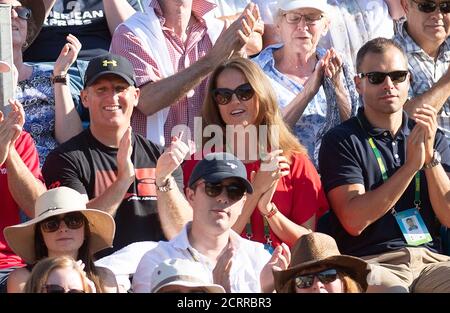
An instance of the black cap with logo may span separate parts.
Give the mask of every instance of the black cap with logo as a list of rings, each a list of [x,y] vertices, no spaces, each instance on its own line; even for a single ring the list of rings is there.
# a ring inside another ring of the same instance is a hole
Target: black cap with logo
[[[125,80],[131,85],[136,86],[136,81],[134,69],[131,63],[125,58],[121,56],[109,53],[93,58],[89,63],[85,73],[84,82],[85,80],[84,87],[85,88],[91,85],[100,77],[107,74],[113,74],[117,75],[121,77]]]

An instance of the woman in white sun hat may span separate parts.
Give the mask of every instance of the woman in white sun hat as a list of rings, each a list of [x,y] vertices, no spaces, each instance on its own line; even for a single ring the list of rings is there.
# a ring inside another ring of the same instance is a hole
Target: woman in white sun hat
[[[328,17],[328,6],[326,0],[279,0],[274,17],[274,23],[281,39],[281,43],[268,46],[256,57],[252,59],[261,67],[270,80],[277,94],[277,99],[285,121],[291,128],[301,143],[305,146],[312,161],[318,167],[318,154],[322,137],[326,131],[346,120],[355,113],[358,105],[358,98],[353,79],[353,74],[334,49],[325,50],[317,47],[320,39],[328,32],[330,21]]]
[[[115,223],[112,217],[108,214],[99,210],[86,208],[86,202],[83,196],[73,189],[66,187],[58,187],[42,194],[37,200],[35,206],[35,218],[24,223],[4,228],[5,238],[11,249],[27,263],[26,267],[14,270],[8,278],[7,287],[8,292],[22,292],[25,284],[30,275],[32,266],[45,257],[69,256],[84,263],[88,278],[95,283],[97,292],[117,292],[117,284],[114,274],[108,269],[94,266],[93,254],[105,248],[111,247],[115,231]]]

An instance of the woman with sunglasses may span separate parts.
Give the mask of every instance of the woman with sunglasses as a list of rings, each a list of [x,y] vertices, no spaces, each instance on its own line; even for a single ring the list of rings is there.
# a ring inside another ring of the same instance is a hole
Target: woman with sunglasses
[[[292,246],[299,237],[315,229],[317,218],[329,208],[316,170],[307,155],[305,149],[289,130],[283,121],[277,104],[274,92],[266,76],[254,62],[244,58],[234,58],[219,65],[211,75],[202,113],[204,127],[203,154],[208,153],[209,140],[215,140],[206,135],[213,126],[223,133],[221,144],[214,147],[217,151],[221,150],[231,152],[245,164],[248,176],[252,182],[254,193],[248,196],[242,212],[232,229],[246,238],[263,243],[269,252],[282,243]],[[183,165],[184,177],[188,179],[196,162],[195,160],[189,160]],[[222,188],[215,190],[213,185],[205,189],[212,196],[221,192]],[[255,131],[253,136],[246,136],[245,131]],[[267,146],[256,144],[262,140]],[[237,131],[227,134],[229,128]],[[230,135],[235,137],[230,141]],[[193,159],[198,159],[196,154]],[[240,128],[244,133],[240,133]]]
[[[367,276],[369,272],[368,265],[365,261],[359,258],[340,254],[335,240],[331,237],[322,233],[314,232],[303,236],[296,242],[291,254],[291,262],[288,268],[280,271],[274,270],[275,287],[277,292],[282,293],[354,293],[365,292],[368,285],[367,280]]]
[[[358,103],[358,97],[353,81],[353,75],[351,71],[334,49],[327,50],[317,47],[320,39],[328,32],[329,25],[327,1],[323,0],[300,1],[296,0],[280,0],[274,20],[281,42],[267,47],[253,60],[261,67],[268,77],[277,95],[277,99],[285,121],[306,148],[311,159],[318,169],[318,155],[321,139],[328,130],[355,114]]]
[[[87,277],[86,273],[83,269],[81,264],[70,257],[64,256],[46,258],[38,262],[34,267],[29,278],[26,283],[24,289],[24,293],[95,293],[96,291],[95,284]]]
[[[0,4],[12,4],[11,17],[13,53],[14,64],[18,71],[18,84],[15,97],[23,104],[26,118],[24,128],[34,138],[40,159],[40,164],[43,164],[48,153],[62,143],[82,131],[81,121],[75,107],[70,90],[68,77],[66,77],[67,70],[76,59],[81,45],[76,37],[69,34],[67,38],[67,42],[63,47],[59,56],[52,70],[42,64],[36,63],[32,64],[23,62],[23,53],[34,40],[42,27],[47,9],[43,0],[0,0]],[[45,4],[51,6],[55,0],[45,0]]]
[[[47,191],[38,198],[35,205],[35,218],[22,224],[6,227],[4,231],[5,237],[11,249],[27,263],[26,267],[14,270],[10,275],[7,282],[7,292],[22,292],[26,281],[30,276],[31,270],[37,262],[47,257],[67,256],[82,262],[88,278],[94,282],[97,292],[117,292],[118,288],[115,276],[109,269],[95,266],[93,256],[98,251],[111,246],[115,231],[115,224],[113,218],[108,214],[99,210],[87,209],[84,197],[76,191],[67,187],[60,187]]]

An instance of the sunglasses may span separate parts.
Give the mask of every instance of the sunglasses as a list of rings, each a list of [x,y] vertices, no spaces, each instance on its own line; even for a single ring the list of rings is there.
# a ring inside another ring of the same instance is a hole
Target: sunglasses
[[[65,225],[70,229],[78,229],[84,225],[85,218],[83,214],[78,212],[69,213],[64,215],[63,217],[59,216],[53,216],[41,222],[40,226],[43,231],[48,233],[57,231],[59,229],[61,221],[64,221]]]
[[[288,24],[298,24],[300,23],[302,18],[304,18],[306,24],[309,25],[314,25],[323,18],[323,15],[319,14],[312,14],[304,15],[297,13],[292,12],[288,12],[288,13],[283,14]]]
[[[391,80],[394,84],[397,84],[405,81],[408,74],[408,71],[394,71],[386,73],[382,72],[376,72],[360,73],[359,72],[358,77],[362,78],[367,77],[369,82],[376,85],[383,83],[387,75],[388,76],[389,76]]]
[[[52,284],[47,284],[49,285],[44,285],[44,290],[48,293],[85,293],[85,291],[83,290],[75,289],[71,289],[67,290],[63,287],[58,285]]]
[[[23,6],[14,6],[10,9],[13,10],[17,13],[18,17],[24,20],[28,20],[30,19],[32,15],[32,11],[28,8]]]
[[[246,188],[243,184],[235,182],[225,185],[221,183],[217,183],[201,182],[194,187],[194,188],[199,185],[199,184],[204,183],[205,187],[205,193],[210,197],[214,198],[218,196],[222,193],[224,187],[226,189],[227,195],[229,199],[233,201],[237,201],[241,199],[245,193],[246,192]]]
[[[232,99],[233,94],[236,94],[236,97],[241,101],[247,101],[252,98],[254,94],[254,90],[248,82],[239,86],[233,90],[226,88],[216,88],[212,90],[213,97],[216,103],[220,105],[225,105],[229,103]]]
[[[435,11],[438,6],[439,6],[440,11],[445,14],[448,13],[450,13],[450,2],[442,2],[438,5],[434,2],[418,2],[414,0],[412,0],[413,2],[417,4],[419,11],[426,13],[431,13]]]
[[[297,288],[302,289],[310,288],[313,284],[316,276],[320,282],[324,284],[328,284],[334,281],[338,278],[338,274],[336,269],[328,269],[321,272],[304,275],[298,275],[295,279],[295,284]]]

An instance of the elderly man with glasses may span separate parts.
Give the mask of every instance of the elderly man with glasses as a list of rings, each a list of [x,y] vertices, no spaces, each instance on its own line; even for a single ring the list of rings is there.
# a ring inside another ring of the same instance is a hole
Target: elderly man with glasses
[[[450,257],[438,253],[440,249],[438,237],[439,223],[448,227],[450,223],[450,149],[443,132],[437,129],[437,113],[433,106],[425,104],[408,117],[403,108],[407,98],[409,86],[409,76],[407,59],[401,47],[391,39],[377,38],[366,43],[357,53],[357,69],[359,74],[355,79],[356,88],[364,101],[356,116],[329,131],[323,138],[319,161],[323,183],[332,211],[329,216],[327,227],[319,227],[319,231],[326,232],[335,238],[341,253],[361,257],[371,264],[372,274],[368,279],[369,292],[450,292]],[[410,230],[403,222],[409,218],[416,220],[422,231]]]
[[[434,0],[401,0],[407,18],[397,23],[397,30],[394,39],[405,51],[408,58],[409,68],[412,78],[409,94],[411,98],[405,106],[405,110],[411,114],[418,108],[422,107],[424,103],[431,105],[438,111],[438,123],[441,130],[443,130],[448,140],[450,140],[450,72],[448,71],[450,63],[450,42],[448,38],[450,31],[450,1]]]
[[[190,177],[186,193],[188,202],[193,209],[193,220],[187,223],[181,232],[169,242],[161,241],[156,248],[149,251],[143,256],[133,277],[133,292],[150,292],[152,288],[151,276],[156,266],[166,259],[173,258],[185,259],[195,262],[199,262],[208,274],[212,283],[222,285],[227,292],[272,292],[274,288],[272,270],[273,266],[286,269],[290,261],[290,255],[289,248],[284,244],[277,247],[271,256],[264,248],[263,244],[245,239],[231,229],[241,212],[247,197],[246,193],[252,193],[253,189],[247,178],[245,165],[233,155],[226,153],[214,153],[208,155],[196,165]],[[158,202],[164,201],[163,197],[158,197]],[[170,192],[170,187],[165,191],[159,190],[163,192]],[[160,163],[156,168],[162,168]]]

